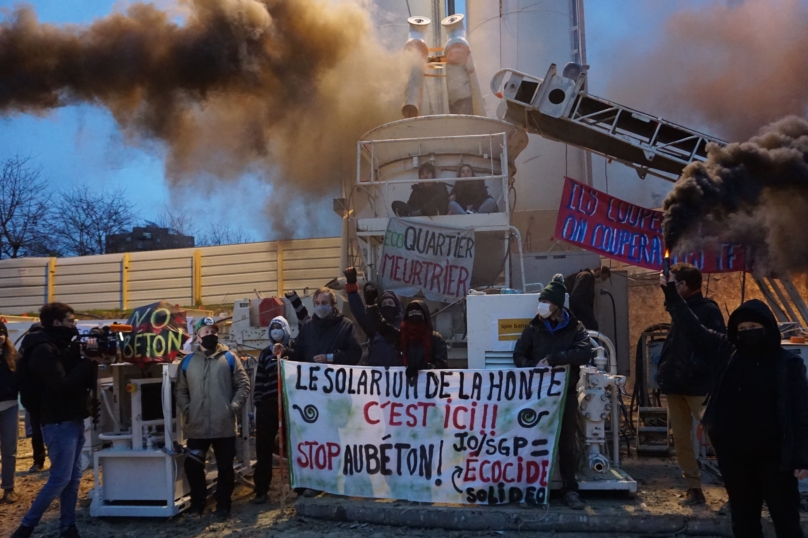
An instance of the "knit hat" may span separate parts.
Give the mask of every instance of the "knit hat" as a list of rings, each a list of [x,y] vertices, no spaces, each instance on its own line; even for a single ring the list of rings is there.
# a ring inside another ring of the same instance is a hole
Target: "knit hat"
[[[540,300],[546,300],[560,308],[564,307],[566,293],[567,291],[563,280],[563,275],[557,274],[553,278],[542,290],[539,297]]]
[[[4,320],[0,319],[0,335],[2,335],[8,337],[8,330],[5,324]]]

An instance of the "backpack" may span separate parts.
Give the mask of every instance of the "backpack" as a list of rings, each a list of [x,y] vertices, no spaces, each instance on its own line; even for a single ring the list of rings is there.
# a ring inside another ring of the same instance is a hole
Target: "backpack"
[[[232,374],[235,368],[235,357],[230,351],[226,351],[225,355],[231,374]],[[181,365],[181,369],[183,372],[187,372],[187,369],[193,354],[187,356],[182,360]]]

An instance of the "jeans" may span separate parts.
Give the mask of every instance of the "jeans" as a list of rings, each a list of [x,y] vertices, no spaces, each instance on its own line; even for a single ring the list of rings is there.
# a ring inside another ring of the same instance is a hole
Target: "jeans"
[[[46,452],[41,429],[39,414],[30,410],[27,410],[27,416],[31,431],[30,433],[33,455],[33,462],[38,465],[44,467],[46,456]]]
[[[567,394],[563,411],[559,441],[559,468],[562,481],[561,493],[577,492],[579,488],[576,476],[580,462],[580,455],[578,451],[578,424],[579,414],[576,393],[571,392]]]
[[[277,398],[272,398],[256,405],[256,449],[257,461],[254,473],[255,489],[257,495],[264,495],[268,493],[272,477],[272,459],[275,440],[279,427]]]
[[[217,509],[229,510],[231,506],[231,497],[235,483],[235,475],[233,464],[236,454],[236,437],[207,439],[188,439],[187,446],[188,450],[200,451],[206,455],[209,448],[213,447],[218,469],[216,493]],[[193,508],[204,507],[207,495],[207,489],[205,465],[190,457],[186,457],[184,466],[190,489],[191,503]]]
[[[797,479],[793,475],[793,470],[781,471],[776,457],[762,457],[716,446],[719,467],[729,498],[733,533],[736,538],[763,538],[761,519],[762,504],[765,500],[775,527],[776,537],[781,538],[803,538],[800,522],[800,499]]]
[[[490,197],[484,201],[476,211],[476,213],[481,214],[493,213],[498,212],[498,207],[496,201]],[[453,215],[466,214],[466,210],[460,206],[459,202],[453,201],[449,201],[449,212]]]
[[[51,461],[50,474],[48,480],[39,492],[30,509],[23,519],[22,525],[31,528],[36,527],[44,513],[56,498],[60,497],[60,532],[75,524],[75,514],[79,487],[82,474],[80,459],[85,440],[84,435],[84,423],[80,421],[41,425],[41,430]]]
[[[13,490],[15,481],[16,461],[19,423],[19,406],[15,405],[10,408],[0,412],[0,454],[2,458],[2,490]]]
[[[700,419],[702,404],[705,398],[701,396],[665,395],[676,449],[677,462],[682,470],[687,488],[698,488],[702,487],[696,455],[693,448],[692,430],[693,418]]]

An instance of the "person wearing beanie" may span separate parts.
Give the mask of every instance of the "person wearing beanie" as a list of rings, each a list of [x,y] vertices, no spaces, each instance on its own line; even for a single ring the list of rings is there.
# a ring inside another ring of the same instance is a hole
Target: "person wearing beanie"
[[[2,457],[2,482],[3,496],[0,502],[12,504],[17,500],[14,490],[19,423],[18,390],[15,376],[17,353],[9,337],[7,328],[4,322],[0,320],[0,371],[0,453]]]
[[[695,360],[708,359],[715,364],[702,422],[715,450],[719,468],[728,494],[734,536],[762,538],[761,512],[764,500],[774,523],[777,538],[801,538],[799,481],[808,477],[808,382],[802,357],[785,350],[781,345],[781,334],[771,310],[760,300],[746,301],[730,315],[725,335],[702,324],[677,290],[677,281],[672,273],[668,279],[662,273],[659,280],[665,296],[665,305],[676,327],[688,334]],[[704,367],[694,363],[693,368]]]
[[[567,505],[574,510],[582,510],[585,506],[578,493],[578,485],[576,477],[580,459],[578,452],[577,434],[579,414],[576,393],[580,367],[589,363],[593,354],[593,347],[586,329],[565,306],[566,289],[562,275],[557,275],[541,291],[536,315],[524,330],[515,346],[513,357],[515,365],[520,368],[568,366],[567,383],[567,393],[564,406],[559,439],[559,463],[562,482],[562,494]]]

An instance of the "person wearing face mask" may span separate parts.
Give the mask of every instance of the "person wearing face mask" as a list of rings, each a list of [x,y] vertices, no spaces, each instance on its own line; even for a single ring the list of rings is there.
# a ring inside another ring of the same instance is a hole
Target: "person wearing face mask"
[[[386,291],[379,296],[376,287],[371,282],[366,283],[364,290],[365,303],[360,296],[357,281],[357,272],[355,268],[349,267],[344,272],[347,282],[345,287],[352,315],[369,340],[367,362],[368,366],[404,366],[401,354],[397,347],[397,342],[392,339],[385,338],[379,330],[378,321],[379,317],[387,323],[398,329],[403,321],[403,307],[397,294],[392,291]]]
[[[577,384],[579,376],[579,367],[588,364],[593,355],[593,348],[586,329],[564,306],[566,291],[562,275],[557,275],[540,293],[537,314],[524,330],[514,348],[513,359],[517,367],[526,368],[568,366],[567,392],[564,405],[559,442],[559,463],[562,482],[562,494],[567,505],[574,510],[581,510],[586,506],[579,496],[576,475],[579,463],[577,432],[579,415],[577,397]]]
[[[454,187],[450,194],[448,207],[450,215],[471,214],[477,213],[481,214],[498,212],[498,207],[496,201],[489,195],[487,187],[483,180],[469,180],[467,181],[456,181]],[[473,168],[468,164],[463,164],[458,171],[457,178],[467,178],[475,176]]]
[[[405,309],[403,321],[399,328],[376,315],[380,333],[390,342],[395,342],[398,349],[401,353],[403,364],[406,368],[406,375],[408,379],[416,378],[419,371],[426,369],[443,369],[447,368],[448,353],[446,343],[441,334],[433,329],[429,308],[423,301],[415,300],[409,303]]]
[[[39,407],[42,434],[51,463],[48,480],[38,494],[22,523],[12,536],[16,538],[29,538],[45,512],[58,496],[60,501],[60,537],[71,538],[78,537],[75,512],[81,475],[80,455],[84,442],[84,419],[90,415],[90,391],[95,382],[96,370],[94,361],[82,358],[71,342],[78,333],[76,328],[73,308],[63,303],[49,303],[40,308],[40,320],[44,329],[33,335],[26,343],[25,355],[31,359],[25,374],[40,386]]]
[[[664,342],[657,369],[657,384],[665,398],[676,448],[676,459],[683,473],[687,490],[681,504],[691,506],[705,503],[696,455],[693,449],[692,428],[693,417],[700,419],[702,404],[710,386],[711,375],[712,353],[697,356],[690,343],[690,334],[673,323]],[[724,320],[718,305],[701,294],[702,278],[701,272],[691,264],[679,263],[669,269],[677,291],[704,326],[721,333],[726,333]]]
[[[185,429],[188,450],[205,455],[212,446],[215,455],[218,471],[216,494],[217,505],[214,515],[217,520],[226,520],[230,516],[231,498],[235,480],[233,465],[236,454],[237,417],[249,394],[249,381],[240,359],[231,353],[228,348],[218,341],[219,327],[211,317],[204,317],[197,322],[195,331],[199,344],[193,354],[185,357],[181,362],[177,377],[176,402],[185,417]],[[187,456],[184,465],[191,498],[190,514],[200,517],[204,514],[207,492],[205,462]]]
[[[315,293],[313,299],[313,311],[314,315],[300,326],[298,335],[295,340],[295,345],[290,351],[288,359],[301,362],[329,363],[347,365],[356,365],[362,357],[362,350],[353,323],[342,314],[336,307],[336,296],[332,290],[327,288],[320,288]]]
[[[803,536],[800,524],[800,498],[797,481],[808,477],[808,382],[803,359],[781,347],[781,334],[771,310],[760,300],[746,301],[729,316],[727,335],[705,327],[677,291],[675,279],[660,275],[660,284],[665,294],[666,306],[677,328],[686,332],[697,357],[709,357],[715,364],[702,422],[715,449],[719,468],[728,494],[734,536],[762,538],[761,511],[765,500],[778,538]]]
[[[274,443],[279,428],[278,415],[279,417],[278,400],[279,391],[278,382],[278,374],[279,360],[288,356],[293,345],[290,326],[285,317],[279,316],[272,319],[268,328],[270,345],[261,351],[257,363],[253,393],[253,399],[256,409],[256,450],[257,462],[254,473],[255,493],[254,504],[263,504],[267,502],[267,497],[272,477],[272,462]]]

